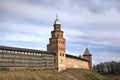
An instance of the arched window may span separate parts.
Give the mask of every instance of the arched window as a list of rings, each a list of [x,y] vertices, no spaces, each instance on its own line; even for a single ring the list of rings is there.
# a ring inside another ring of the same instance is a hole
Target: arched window
[[[61,52],[60,55],[61,57]]]
[[[64,53],[63,56],[64,58]]]
[[[59,37],[59,34],[57,34],[57,37]]]

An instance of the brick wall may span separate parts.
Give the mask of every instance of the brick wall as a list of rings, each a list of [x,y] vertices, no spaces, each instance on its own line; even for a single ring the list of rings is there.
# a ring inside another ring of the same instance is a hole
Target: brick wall
[[[66,57],[66,68],[78,68],[89,69],[89,62],[87,61],[82,60],[74,58],[68,57]]]

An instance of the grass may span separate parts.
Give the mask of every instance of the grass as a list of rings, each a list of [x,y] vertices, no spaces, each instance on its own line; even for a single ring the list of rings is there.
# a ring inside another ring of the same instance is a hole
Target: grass
[[[0,71],[0,80],[107,80],[106,78],[93,71],[86,70],[82,69],[66,69],[66,70],[59,72],[55,70],[48,70],[32,71]]]
[[[110,79],[108,80],[120,80],[120,75],[103,75],[106,76],[108,78]]]

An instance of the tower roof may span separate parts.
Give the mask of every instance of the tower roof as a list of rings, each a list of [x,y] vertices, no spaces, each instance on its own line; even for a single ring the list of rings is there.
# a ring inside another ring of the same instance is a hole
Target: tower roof
[[[58,17],[56,14],[56,18],[54,24],[60,24],[60,20],[59,22]]]
[[[87,47],[86,48],[84,52],[83,56],[92,56],[89,51]]]

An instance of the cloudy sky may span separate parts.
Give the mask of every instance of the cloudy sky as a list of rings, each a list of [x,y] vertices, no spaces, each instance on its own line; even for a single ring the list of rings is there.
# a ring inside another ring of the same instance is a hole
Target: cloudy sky
[[[66,53],[78,56],[83,53],[86,46],[88,47],[90,51],[93,56],[93,64],[96,64],[101,62],[114,60],[115,61],[120,61],[120,0],[0,0],[0,45],[9,46],[21,47],[26,48],[38,49],[42,50],[46,50],[46,45],[48,44],[50,36],[51,36],[51,32],[53,29],[53,24],[57,13],[62,26],[62,30],[64,31],[64,37],[66,40]]]

